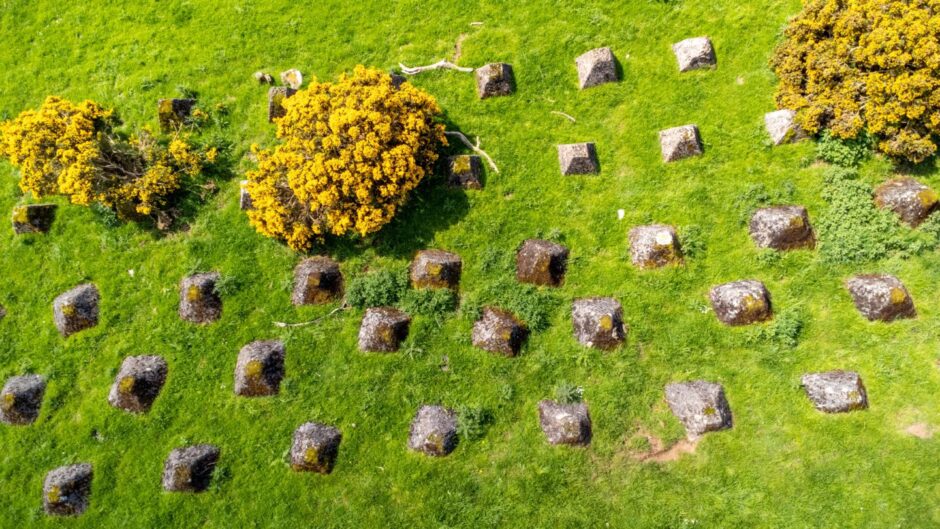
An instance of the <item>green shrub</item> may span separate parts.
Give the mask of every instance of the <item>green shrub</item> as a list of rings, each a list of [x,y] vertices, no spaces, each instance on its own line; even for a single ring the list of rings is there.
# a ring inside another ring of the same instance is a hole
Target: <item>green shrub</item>
[[[791,349],[797,346],[805,326],[805,315],[801,310],[791,308],[778,312],[769,324],[755,328],[749,336],[748,341],[752,343],[764,343],[769,345],[774,349]]]
[[[531,331],[537,332],[548,327],[553,311],[558,305],[560,301],[554,294],[546,291],[541,291],[533,285],[523,284],[511,279],[502,279],[486,287],[481,291],[467,297],[461,307],[461,311],[464,317],[474,320],[480,316],[480,311],[484,305],[497,306],[514,314],[524,322]]]
[[[583,398],[583,388],[568,382],[562,382],[555,388],[554,395],[555,399],[560,403],[569,404],[581,402]]]
[[[869,136],[861,133],[856,139],[845,139],[839,138],[826,131],[821,134],[817,144],[817,156],[824,161],[843,167],[856,167],[869,157],[872,151],[872,142]]]
[[[406,290],[401,297],[400,304],[400,308],[409,314],[416,315],[436,316],[455,311],[458,305],[458,297],[455,292],[449,289],[417,289],[415,290]]]
[[[703,256],[707,249],[707,244],[706,235],[701,226],[697,225],[681,226],[678,231],[678,235],[683,255],[689,258],[694,258]]]
[[[381,270],[351,279],[348,284],[346,290],[346,301],[352,306],[358,308],[364,308],[382,306],[391,306],[397,304],[408,288],[408,279],[407,272],[403,271]]]
[[[492,422],[492,416],[486,409],[479,407],[474,407],[461,405],[456,408],[458,418],[457,433],[462,437],[468,440],[480,439],[485,433],[487,425]]]

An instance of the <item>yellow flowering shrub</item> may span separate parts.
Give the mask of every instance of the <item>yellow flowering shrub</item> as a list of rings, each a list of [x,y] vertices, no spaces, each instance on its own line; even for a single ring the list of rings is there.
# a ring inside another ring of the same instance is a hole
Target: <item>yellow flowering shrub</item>
[[[877,140],[878,149],[890,156],[918,163],[933,155],[937,149],[937,138],[940,133],[940,0],[804,0],[802,12],[789,22],[784,39],[770,62],[781,82],[776,97],[778,106],[797,111],[799,124],[808,132],[815,134],[827,128],[833,136],[845,139],[856,138],[866,131]]]
[[[50,95],[38,110],[27,110],[14,119],[0,123],[0,156],[8,158],[21,172],[20,188],[39,197],[50,195],[64,195],[73,203],[83,205],[98,203],[113,209],[123,218],[133,218],[154,213],[164,206],[167,198],[181,188],[183,177],[195,177],[202,172],[204,165],[215,160],[217,153],[214,149],[204,152],[191,145],[182,131],[167,141],[156,138],[146,130],[124,139],[113,129],[119,123],[112,112],[89,100],[78,104]]]
[[[286,115],[276,120],[279,144],[270,150],[253,149],[258,158],[258,168],[247,173],[247,190],[252,199],[252,208],[247,212],[251,222],[263,235],[283,239],[293,249],[303,251],[327,235],[357,234],[363,236],[376,232],[392,219],[409,194],[433,168],[439,146],[446,144],[443,125],[438,121],[441,111],[433,97],[407,83],[395,88],[389,73],[357,66],[352,76],[342,75],[337,82],[314,82],[284,101]]]

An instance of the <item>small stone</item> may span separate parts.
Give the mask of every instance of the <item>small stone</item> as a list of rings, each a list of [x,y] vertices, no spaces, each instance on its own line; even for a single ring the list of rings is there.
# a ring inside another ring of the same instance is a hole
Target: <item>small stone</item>
[[[402,341],[407,338],[411,320],[410,316],[397,309],[389,307],[376,307],[367,309],[361,324],[358,341],[359,349],[365,352],[394,352],[398,350]]]
[[[932,213],[937,209],[940,197],[936,191],[909,177],[902,177],[889,180],[875,189],[875,202],[878,207],[892,211],[898,215],[903,222],[913,227],[917,227]]]
[[[167,362],[161,356],[131,356],[125,358],[111,388],[108,399],[111,406],[133,413],[144,413],[150,410],[153,403],[161,391],[166,379],[168,370]]]
[[[290,69],[280,73],[280,78],[283,85],[285,85],[291,89],[296,90],[300,89],[303,83],[303,75],[298,69]]]
[[[56,516],[76,516],[86,512],[90,499],[93,475],[92,464],[82,463],[56,468],[46,474],[43,486],[43,507],[46,514]]]
[[[40,375],[24,375],[9,378],[0,392],[0,421],[12,425],[28,425],[33,423],[39,416],[46,387],[46,380]]]
[[[459,285],[462,269],[462,260],[458,255],[440,250],[424,250],[417,253],[410,267],[410,278],[414,288],[447,288],[456,289]]]
[[[277,119],[286,115],[286,110],[284,107],[284,101],[288,98],[292,97],[296,92],[296,90],[288,87],[279,86],[281,87],[271,87],[268,92],[268,120],[272,123]]]
[[[755,280],[744,280],[724,284],[713,287],[710,292],[710,300],[715,314],[722,323],[733,326],[745,325],[757,322],[765,321],[772,318],[770,295],[763,283]]]
[[[261,85],[273,85],[275,81],[272,75],[269,74],[262,71],[256,71],[253,75],[254,79]]]
[[[515,89],[515,83],[513,70],[511,65],[503,63],[494,63],[477,68],[475,72],[477,87],[477,91],[480,99],[485,99],[491,97],[511,95]]]
[[[199,324],[212,323],[221,317],[222,309],[222,299],[216,291],[216,285],[221,279],[220,273],[215,272],[191,275],[183,279],[180,285],[180,296],[179,315],[183,320]]]
[[[196,104],[196,99],[160,99],[158,102],[158,117],[161,130],[165,133],[169,133],[174,131],[187,124],[187,123]]]
[[[424,405],[419,408],[412,422],[410,432],[408,444],[409,449],[432,456],[445,456],[451,453],[456,447],[458,441],[457,430],[457,414],[452,410],[438,405]]]
[[[731,428],[733,423],[732,414],[723,389],[720,384],[699,380],[695,381],[668,384],[665,388],[665,398],[672,412],[684,425],[689,439],[694,440],[708,432]]]
[[[241,180],[239,186],[240,193],[239,198],[239,205],[241,210],[245,211],[253,209],[253,205],[251,197],[248,191],[248,180]]]
[[[569,253],[568,249],[561,245],[545,240],[529,239],[524,242],[518,251],[516,260],[518,281],[537,285],[558,286],[564,281]]]
[[[494,307],[483,307],[480,319],[475,322],[472,332],[472,342],[475,347],[488,351],[502,354],[506,356],[513,356],[517,355],[528,335],[528,329],[515,316],[510,313]]]
[[[559,162],[562,175],[591,174],[595,174],[599,172],[599,165],[594,143],[579,143],[575,144],[562,144],[557,146]]]
[[[291,301],[295,306],[324,304],[332,302],[342,297],[344,290],[344,280],[338,263],[330,258],[322,256],[316,256],[303,260],[294,270],[294,283]]]
[[[779,250],[788,250],[804,248],[813,248],[816,242],[814,232],[805,207],[799,206],[776,206],[757,209],[750,220],[749,229],[750,235],[758,247]]]
[[[867,392],[858,373],[849,371],[836,370],[826,372],[806,374],[802,376],[801,384],[817,410],[829,413],[840,413],[868,408]]]
[[[851,278],[845,284],[852,297],[857,310],[866,318],[871,321],[878,321],[889,322],[899,319],[912,318],[916,317],[916,312],[912,298],[903,283],[895,276],[880,274],[858,275]]]
[[[540,424],[542,430],[548,442],[553,445],[589,445],[592,437],[592,425],[587,405],[583,403],[574,403],[566,404],[548,400],[541,400],[538,405]]]
[[[47,233],[50,229],[54,220],[57,207],[55,204],[32,204],[30,205],[21,205],[14,207],[12,215],[12,221],[13,229],[15,234],[41,233]]]
[[[0,306],[0,320],[4,319],[7,314],[7,312],[6,308],[1,305]]]
[[[578,72],[580,90],[596,86],[601,84],[618,81],[617,65],[616,60],[614,55],[609,47],[604,47],[591,50],[576,58],[576,64]]]
[[[626,332],[620,303],[612,298],[583,298],[574,301],[572,307],[572,318],[574,333],[577,340],[583,345],[604,350],[614,349],[624,343]]]
[[[657,224],[636,227],[630,230],[628,237],[630,244],[631,260],[634,266],[641,268],[657,268],[672,265],[682,264],[683,260],[679,239],[675,227]]]
[[[279,393],[280,384],[285,372],[284,362],[285,352],[285,345],[280,341],[255,341],[243,347],[238,356],[235,373],[234,391],[236,395],[250,397],[275,395]]]
[[[94,284],[88,283],[74,288],[56,297],[53,306],[55,325],[63,337],[67,337],[80,331],[94,327],[98,324],[100,296],[97,288]]]
[[[458,155],[449,158],[449,178],[448,183],[452,186],[467,189],[482,189],[482,163],[480,157],[475,155]]]
[[[783,109],[765,114],[765,127],[770,137],[773,144],[777,146],[787,143],[792,143],[806,138],[807,136],[803,130],[795,123],[796,112],[788,109]]]
[[[393,87],[397,89],[401,87],[407,80],[405,76],[398,74],[394,73],[390,73],[391,83]]]
[[[172,492],[201,492],[207,489],[211,481],[213,472],[220,456],[220,449],[214,446],[205,444],[174,449],[166,459],[162,479],[162,483],[164,490]]]
[[[703,154],[702,146],[698,128],[695,124],[692,124],[683,126],[667,129],[660,132],[660,141],[663,161],[667,163],[677,161],[686,158]]]
[[[296,471],[313,472],[324,474],[332,473],[338,455],[338,451],[342,438],[341,432],[336,427],[310,422],[302,425],[295,430],[290,455],[292,469]]]
[[[716,58],[712,43],[708,37],[697,37],[681,41],[673,45],[673,50],[677,59],[680,72],[685,72],[697,69],[716,67]]]

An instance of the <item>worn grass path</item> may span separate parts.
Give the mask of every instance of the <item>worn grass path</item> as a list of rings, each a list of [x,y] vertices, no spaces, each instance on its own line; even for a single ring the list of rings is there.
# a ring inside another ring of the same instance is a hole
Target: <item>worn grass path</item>
[[[674,528],[683,527],[935,527],[940,525],[940,444],[904,433],[914,422],[940,426],[938,353],[940,254],[833,267],[809,251],[762,258],[742,226],[734,200],[757,182],[776,194],[792,186],[792,200],[821,215],[822,168],[812,165],[812,144],[767,148],[761,118],[772,108],[773,76],[765,65],[785,20],[799,9],[799,1],[619,2],[379,1],[344,2],[0,0],[0,115],[9,117],[55,93],[74,99],[92,98],[118,108],[128,124],[156,123],[156,99],[176,95],[178,85],[197,92],[203,104],[225,103],[231,110],[227,126],[216,131],[239,160],[252,143],[270,144],[274,133],[265,120],[265,90],[250,77],[259,68],[275,74],[292,66],[325,80],[360,64],[388,68],[398,63],[427,64],[448,56],[463,32],[461,65],[506,61],[515,67],[519,89],[514,97],[477,101],[471,75],[451,72],[422,73],[413,83],[435,95],[455,127],[480,138],[501,169],[480,192],[459,193],[429,181],[398,220],[368,243],[332,243],[325,251],[340,259],[348,279],[378,268],[403,267],[416,250],[430,246],[455,251],[465,259],[462,293],[481,297],[512,276],[511,255],[521,239],[554,236],[572,249],[566,285],[551,293],[550,326],[531,337],[521,357],[505,360],[470,347],[470,321],[456,314],[416,318],[404,352],[388,355],[363,355],[354,347],[360,311],[345,311],[309,328],[279,329],[271,321],[301,321],[325,314],[335,307],[294,309],[289,303],[289,282],[298,256],[253,232],[237,205],[237,174],[198,212],[190,231],[160,238],[133,225],[108,226],[88,208],[63,206],[51,234],[18,238],[0,228],[0,302],[10,313],[0,324],[0,378],[34,371],[50,378],[41,418],[30,428],[0,427],[0,527],[486,527],[493,526]],[[693,453],[668,463],[636,462],[630,455],[646,448],[638,430],[675,442],[683,433],[661,401],[666,381],[701,377],[724,383],[735,418],[734,430],[706,436]],[[706,309],[706,292],[711,284],[744,278],[764,280],[779,311],[788,311],[805,324],[798,347],[784,349],[746,329],[724,329]],[[426,402],[483,407],[494,418],[479,439],[466,440],[446,459],[428,459],[405,451],[408,424],[417,406]],[[698,228],[699,251],[683,268],[641,273],[629,266],[625,232],[633,225],[654,221]],[[920,318],[888,325],[868,324],[855,312],[840,282],[851,273],[881,271],[899,275],[913,295]],[[594,441],[588,449],[549,447],[538,428],[535,404],[562,382],[581,385],[594,421]],[[163,354],[171,367],[167,385],[150,414],[132,417],[107,406],[107,391],[124,355]],[[251,340],[281,337],[287,344],[287,377],[280,397],[251,401],[233,396],[232,375],[238,349]],[[582,349],[571,336],[569,300],[587,294],[619,297],[630,329],[629,345],[609,354]],[[801,372],[835,368],[858,369],[869,387],[870,411],[827,417],[813,410],[798,386]],[[41,515],[41,483],[46,470],[79,460],[96,466],[91,509],[75,520],[50,520]],[[158,477],[170,449],[190,442],[218,443],[223,453],[211,491],[197,496],[164,494]],[[309,419],[335,424],[345,433],[336,470],[328,477],[292,473],[284,462],[292,430]],[[230,277],[222,321],[202,329],[182,322],[176,314],[178,280],[189,271],[211,269]],[[89,279],[103,291],[102,320],[98,327],[63,341],[52,324],[51,301],[57,294]],[[624,81],[580,93],[573,60],[582,51],[609,44],[623,64]],[[704,157],[666,166],[659,161],[657,130],[695,122],[707,146]],[[713,37],[718,57],[718,70],[679,75],[669,46],[674,41],[704,34]],[[599,176],[561,178],[558,173],[554,144],[595,140],[603,169]],[[0,163],[0,215],[21,200],[12,168]],[[877,161],[862,172],[869,182],[884,180],[891,168]],[[940,185],[935,167],[918,176],[934,188]],[[574,115],[574,124],[551,111]]]

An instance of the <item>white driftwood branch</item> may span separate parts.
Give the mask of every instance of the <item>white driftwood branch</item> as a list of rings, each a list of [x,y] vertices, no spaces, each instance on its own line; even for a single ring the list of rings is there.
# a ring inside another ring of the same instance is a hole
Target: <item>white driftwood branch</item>
[[[576,122],[576,119],[568,114],[558,111],[551,111],[552,114],[558,115],[568,119],[572,122]]]
[[[440,69],[451,69],[456,71],[469,73],[474,71],[474,68],[465,67],[461,67],[449,61],[443,59],[436,63],[428,65],[415,67],[409,67],[399,62],[399,66],[404,74],[409,75],[415,75],[422,72]]]
[[[456,137],[469,148],[486,160],[495,173],[499,174],[499,170],[492,158],[484,151],[480,147],[480,139],[477,137],[476,145],[472,144],[464,134],[458,131],[445,131],[445,135]]]
[[[305,322],[293,323],[282,322],[276,321],[272,323],[277,327],[284,328],[291,328],[307,326],[317,323],[341,311],[346,310],[349,308],[345,303],[341,306],[336,308],[327,314],[319,318]]]

